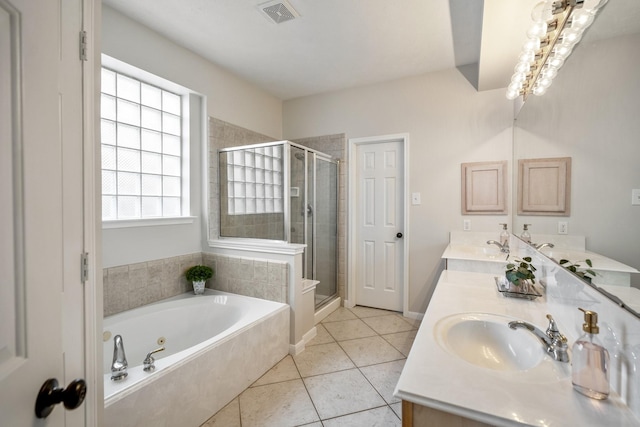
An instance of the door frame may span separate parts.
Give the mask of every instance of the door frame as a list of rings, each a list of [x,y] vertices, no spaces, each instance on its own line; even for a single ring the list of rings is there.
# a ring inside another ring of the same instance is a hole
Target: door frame
[[[98,427],[103,424],[104,400],[102,367],[103,289],[102,257],[101,184],[100,115],[101,37],[101,0],[82,0],[83,14],[83,29],[86,33],[86,60],[82,61],[83,121],[83,171],[84,249],[87,257],[88,271],[84,288],[84,346],[85,378],[88,389],[84,404],[86,427]]]
[[[357,201],[355,197],[358,179],[357,162],[357,150],[359,146],[370,144],[393,142],[400,142],[403,148],[403,218],[404,224],[402,280],[403,300],[403,315],[407,316],[409,312],[409,279],[409,242],[410,238],[409,227],[409,216],[408,201],[410,200],[409,189],[409,133],[354,138],[349,138],[347,150],[349,168],[348,187],[348,238],[347,251],[348,267],[346,299],[344,303],[345,307],[353,307],[357,304],[356,297],[356,282],[357,260],[355,256],[357,231],[355,214]]]

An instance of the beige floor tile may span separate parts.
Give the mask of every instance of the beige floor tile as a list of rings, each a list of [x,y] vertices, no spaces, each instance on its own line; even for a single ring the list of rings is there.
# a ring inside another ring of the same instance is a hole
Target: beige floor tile
[[[212,417],[200,427],[241,427],[240,418],[239,400],[236,398]]]
[[[301,353],[293,358],[301,376],[306,377],[354,368],[354,364],[340,346],[336,343],[329,343],[308,347]]]
[[[357,316],[360,318],[363,318],[395,314],[397,313],[393,311],[361,306],[356,306],[349,309]]]
[[[377,408],[323,421],[324,427],[353,427],[357,426],[378,427],[401,427],[401,422],[398,416],[387,406]]]
[[[349,370],[305,378],[304,381],[310,396],[322,420],[336,417],[385,405],[384,401],[357,368]]]
[[[251,387],[286,381],[300,378],[299,373],[291,356],[287,356],[283,359],[270,370],[254,383]]]
[[[358,318],[350,310],[343,307],[340,307],[326,317],[322,322],[323,323],[355,319]]]
[[[334,339],[341,341],[366,337],[371,336],[375,336],[376,332],[359,319],[349,320],[335,322],[325,323],[324,326]]]
[[[403,332],[391,334],[382,335],[382,337],[407,357],[415,339],[418,330],[413,330],[411,331]]]
[[[419,329],[419,328],[421,324],[421,320],[409,318],[403,316],[402,319],[411,324],[415,329]]]
[[[364,322],[379,334],[386,334],[403,332],[415,329],[413,325],[408,322],[401,316],[394,314],[390,315],[373,317],[363,319]]]
[[[387,362],[404,358],[406,357],[381,337],[376,335],[376,336],[343,341],[339,344],[355,364],[359,367]]]
[[[318,416],[301,379],[249,388],[239,396],[242,427],[276,427],[297,426],[319,421]]]
[[[402,404],[403,403],[400,402],[396,403],[389,405],[396,415],[401,419],[402,419]]]
[[[388,404],[400,402],[401,400],[393,396],[393,393],[401,373],[407,359],[403,359],[390,362],[378,364],[361,368],[361,372],[369,381]]]
[[[317,334],[310,342],[306,344],[307,347],[310,346],[335,342],[333,338],[322,324],[317,324],[316,326]]]

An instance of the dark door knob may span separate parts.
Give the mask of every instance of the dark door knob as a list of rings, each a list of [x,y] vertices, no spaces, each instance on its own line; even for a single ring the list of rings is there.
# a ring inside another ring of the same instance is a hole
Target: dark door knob
[[[403,236],[404,235],[400,232],[399,231],[396,235],[397,238],[402,238]]]
[[[56,379],[48,379],[42,386],[38,394],[35,407],[35,413],[38,418],[46,418],[53,410],[55,405],[62,402],[66,409],[72,410],[80,406],[84,400],[87,391],[86,382],[82,379],[77,379],[73,381],[64,389],[58,387],[59,383]]]

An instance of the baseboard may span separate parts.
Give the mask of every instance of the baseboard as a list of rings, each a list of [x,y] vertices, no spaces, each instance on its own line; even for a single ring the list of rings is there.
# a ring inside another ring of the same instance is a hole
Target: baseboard
[[[318,324],[334,311],[340,307],[341,299],[342,298],[338,297],[333,300],[327,304],[323,306],[320,310],[316,311],[314,315],[314,325]]]
[[[315,326],[308,331],[308,332],[304,334],[301,340],[295,344],[290,344],[289,349],[289,355],[295,356],[303,352],[306,348],[306,344],[316,337],[317,333],[317,329]]]
[[[424,313],[408,311],[408,312],[403,313],[403,316],[408,318],[421,321],[424,317],[425,314]]]

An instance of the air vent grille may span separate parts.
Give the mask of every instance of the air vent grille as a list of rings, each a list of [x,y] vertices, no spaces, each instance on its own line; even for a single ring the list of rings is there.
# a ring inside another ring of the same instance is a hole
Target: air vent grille
[[[259,5],[260,8],[264,14],[270,18],[274,22],[278,24],[294,19],[300,16],[287,1],[283,0],[273,1]]]

